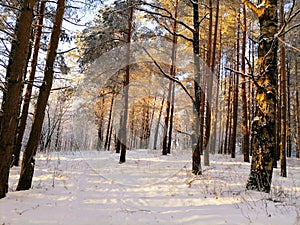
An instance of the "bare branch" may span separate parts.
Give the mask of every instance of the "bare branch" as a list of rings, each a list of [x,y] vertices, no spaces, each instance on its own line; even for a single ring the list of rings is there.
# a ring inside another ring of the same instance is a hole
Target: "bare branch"
[[[8,8],[14,10],[21,11],[20,8],[10,5],[9,5],[2,3],[0,5],[3,7]]]
[[[170,34],[175,35],[184,39],[190,42],[193,42],[193,39],[187,37],[183,35],[176,32],[170,31],[172,30],[165,25],[159,21],[159,19],[153,16],[153,17],[160,26],[161,26],[170,33]]]
[[[172,81],[178,84],[179,84],[179,85],[189,97],[192,101],[195,106],[195,102],[193,98],[184,85],[177,79],[173,77],[172,77],[165,72],[164,71],[157,61],[153,58],[149,52],[142,46],[140,46],[146,53],[151,59],[153,62],[157,67],[162,74],[163,76]]]
[[[193,134],[189,133],[176,129],[177,132],[181,134],[187,135],[191,137],[192,135]]]
[[[156,15],[161,17],[170,19],[181,25],[186,28],[191,32],[194,32],[194,29],[182,21],[181,20],[177,20],[172,14],[172,13],[167,10],[167,9],[157,6],[156,5],[144,2],[144,5],[150,6],[151,7],[162,11],[166,13],[167,14],[161,14],[163,13],[156,12],[142,8],[136,8],[137,10],[142,11],[148,13],[152,15]]]
[[[224,67],[225,69],[230,71],[238,75],[240,75],[246,77],[251,78],[256,86],[260,88],[262,87],[257,83],[257,81],[253,75],[254,74],[247,74],[243,73],[240,71],[238,71],[234,69],[228,67]]]
[[[79,47],[75,47],[71,48],[67,50],[59,52],[56,53],[58,54],[64,54],[70,52],[74,50],[77,50],[78,48]]]
[[[300,52],[300,49],[296,47],[289,44],[280,38],[278,36],[278,40],[284,44],[285,45],[289,47],[290,48],[294,49],[296,51]]]
[[[279,32],[279,35],[277,36],[282,36],[294,29],[298,28],[299,26],[300,28],[300,23],[298,24],[296,24],[290,27],[290,28],[283,32],[284,31]]]
[[[66,86],[64,87],[52,88],[51,91],[55,91],[68,89],[72,86]]]

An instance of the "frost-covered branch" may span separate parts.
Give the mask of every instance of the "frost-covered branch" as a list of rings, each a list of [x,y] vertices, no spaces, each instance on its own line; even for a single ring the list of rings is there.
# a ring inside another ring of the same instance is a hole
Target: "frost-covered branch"
[[[167,14],[165,14],[158,12],[157,12],[143,8],[139,7],[136,8],[137,10],[142,11],[148,13],[152,15],[155,15],[164,18],[170,19],[186,28],[187,29],[192,32],[194,32],[194,29],[182,21],[175,18],[170,11],[162,7],[149,3],[145,2],[140,2],[144,5],[148,6],[166,13]]]

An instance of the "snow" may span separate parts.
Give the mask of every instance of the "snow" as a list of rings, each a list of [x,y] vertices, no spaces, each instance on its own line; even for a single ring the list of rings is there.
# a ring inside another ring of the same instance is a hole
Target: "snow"
[[[288,159],[288,178],[279,177],[280,169],[275,169],[274,174],[271,194],[245,190],[245,186],[250,170],[250,164],[242,162],[242,155],[232,160],[230,156],[218,155],[211,155],[211,162],[210,166],[203,167],[203,176],[194,176],[191,172],[191,152],[187,150],[176,151],[167,156],[162,156],[159,150],[127,150],[127,162],[123,164],[118,163],[119,155],[112,152],[102,152],[92,151],[40,153],[37,157],[37,161],[32,189],[28,191],[15,192],[20,168],[13,168],[10,177],[10,190],[6,198],[0,200],[0,224],[11,225],[20,224],[24,225],[43,224],[123,224],[181,224],[185,225],[194,224],[258,224],[289,225],[300,224],[300,159]]]

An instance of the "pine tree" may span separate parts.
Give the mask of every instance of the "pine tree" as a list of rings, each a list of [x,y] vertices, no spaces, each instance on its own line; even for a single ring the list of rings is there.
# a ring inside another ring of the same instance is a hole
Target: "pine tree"
[[[31,36],[31,29],[33,18],[33,10],[35,6],[36,0],[24,0],[22,6],[21,12],[16,24],[15,35],[15,40],[12,45],[12,51],[10,55],[9,63],[7,69],[7,73],[6,77],[9,78],[7,82],[7,90],[6,95],[2,104],[3,116],[1,121],[0,142],[0,198],[5,197],[8,190],[8,185],[9,171],[15,139],[20,101],[20,93],[22,86],[25,67],[26,66],[30,40]]]
[[[50,41],[47,53],[43,84],[40,88],[37,104],[35,109],[33,122],[28,141],[23,156],[20,177],[17,188],[17,190],[27,190],[31,187],[35,164],[35,157],[41,134],[45,113],[46,108],[52,85],[54,76],[54,63],[56,58],[58,45],[60,39],[61,30],[65,7],[66,0],[58,0],[56,12],[53,24],[52,32]]]

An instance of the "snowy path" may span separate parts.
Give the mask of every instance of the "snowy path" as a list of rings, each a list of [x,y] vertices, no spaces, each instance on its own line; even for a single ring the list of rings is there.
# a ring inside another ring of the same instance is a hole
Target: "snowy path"
[[[200,177],[193,177],[189,171],[190,165],[190,152],[186,151],[168,156],[161,156],[160,152],[148,150],[140,150],[136,151],[129,151],[126,164],[118,164],[118,155],[108,152],[55,153],[38,156],[33,188],[25,192],[10,192],[7,198],[0,200],[0,224],[93,224],[184,224],[285,224],[300,224],[299,212],[300,214],[300,161],[295,159],[289,161],[289,179],[278,177],[279,170],[274,171],[273,189],[271,195],[243,190],[249,171],[249,164],[241,162],[241,158],[232,159],[222,156],[212,156],[210,167],[205,168],[204,175]],[[11,174],[11,188],[15,189],[19,170],[14,168]],[[298,223],[296,221],[298,211]]]

